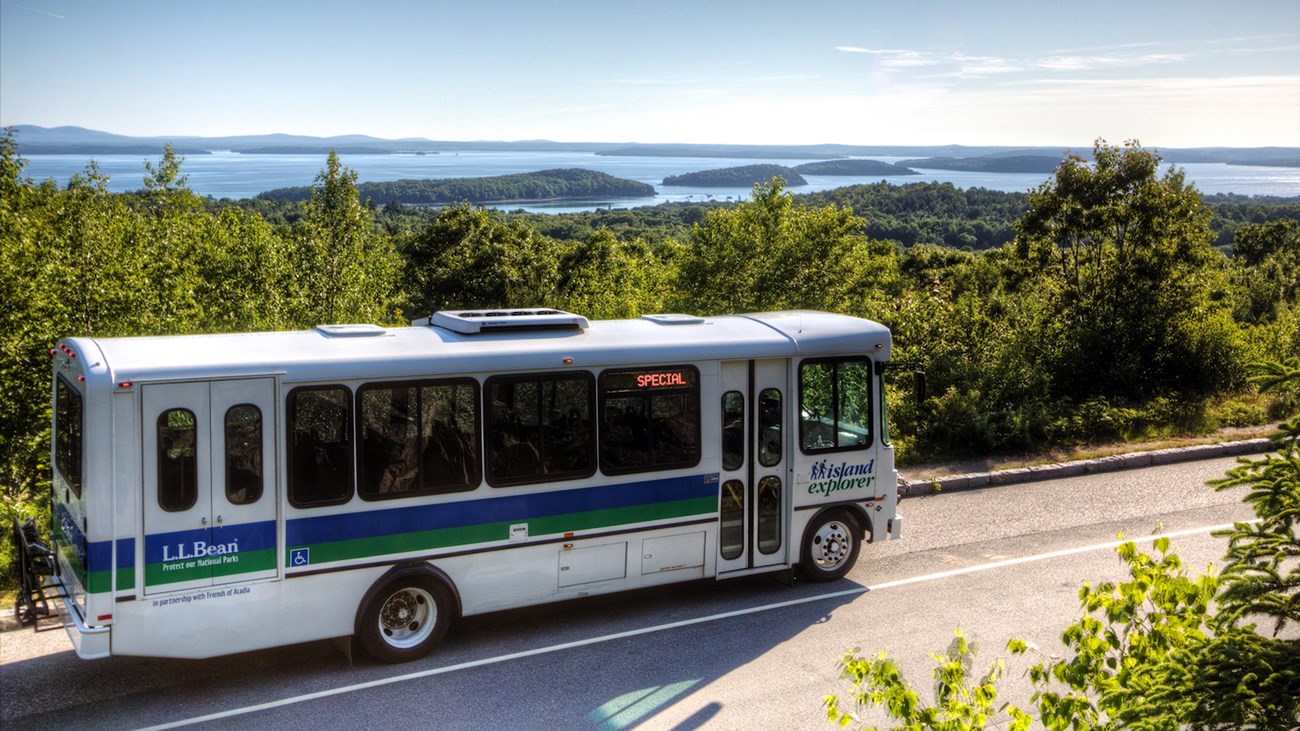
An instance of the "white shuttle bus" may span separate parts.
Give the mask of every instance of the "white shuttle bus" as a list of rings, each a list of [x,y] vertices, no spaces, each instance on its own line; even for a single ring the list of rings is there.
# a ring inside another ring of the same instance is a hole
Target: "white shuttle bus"
[[[45,580],[79,657],[126,655],[198,658],[351,635],[376,659],[393,662],[420,658],[442,639],[455,617],[688,580],[735,577],[797,568],[810,581],[838,580],[853,566],[862,544],[901,536],[898,490],[884,407],[884,371],[892,350],[889,330],[869,320],[814,311],[711,317],[658,315],[623,321],[595,321],[553,310],[441,312],[403,328],[337,324],[300,332],[64,340],[53,349],[53,570]]]

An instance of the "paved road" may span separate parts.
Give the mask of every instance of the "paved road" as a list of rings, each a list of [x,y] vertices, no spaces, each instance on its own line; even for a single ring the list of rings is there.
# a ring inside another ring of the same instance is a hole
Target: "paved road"
[[[424,661],[400,666],[379,666],[359,654],[351,664],[341,644],[324,642],[203,661],[116,658],[78,661],[61,632],[5,634],[0,639],[0,727],[137,728],[199,719],[206,728],[333,728],[756,729],[827,728],[820,698],[843,687],[835,663],[847,648],[895,656],[924,697],[930,686],[928,652],[943,649],[959,625],[983,646],[977,667],[1000,656],[1012,636],[1032,640],[1051,653],[1063,628],[1078,615],[1077,590],[1082,581],[1121,580],[1121,565],[1110,546],[1119,531],[1138,539],[1158,529],[1184,532],[1173,546],[1197,571],[1216,561],[1225,547],[1204,528],[1252,517],[1234,493],[1216,493],[1204,483],[1234,464],[1230,458],[911,499],[904,502],[905,540],[868,546],[848,579],[830,584],[783,583],[767,578],[698,584],[472,618],[456,625],[446,645]],[[1005,691],[1013,699],[1026,697],[1025,660],[1010,658]]]

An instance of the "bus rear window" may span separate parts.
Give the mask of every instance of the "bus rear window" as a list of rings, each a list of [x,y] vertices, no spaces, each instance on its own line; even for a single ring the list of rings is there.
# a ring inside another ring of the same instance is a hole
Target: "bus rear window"
[[[83,403],[81,394],[74,388],[60,377],[56,381],[54,430],[55,464],[60,474],[75,496],[80,498],[82,491],[83,415]]]

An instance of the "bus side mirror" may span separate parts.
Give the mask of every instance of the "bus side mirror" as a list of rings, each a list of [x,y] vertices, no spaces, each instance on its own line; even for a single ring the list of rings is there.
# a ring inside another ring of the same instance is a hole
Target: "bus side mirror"
[[[917,405],[920,406],[925,401],[927,396],[926,387],[926,374],[924,370],[919,367],[921,364],[917,362],[899,362],[879,362],[875,364],[875,371],[877,375],[882,375],[886,372],[888,368],[917,368],[914,372],[914,391]]]

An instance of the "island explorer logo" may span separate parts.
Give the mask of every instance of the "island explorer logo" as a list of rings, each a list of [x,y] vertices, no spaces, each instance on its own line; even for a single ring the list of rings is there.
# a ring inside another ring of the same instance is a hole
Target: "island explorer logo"
[[[874,458],[865,464],[852,464],[848,462],[833,464],[828,460],[824,459],[812,465],[808,490],[809,494],[828,496],[834,493],[850,490],[870,488],[874,483]]]

